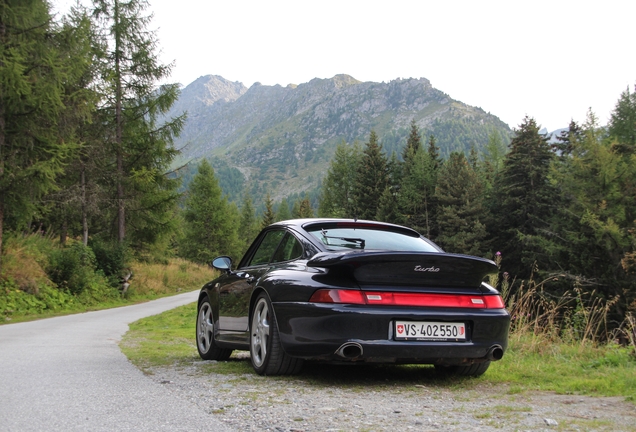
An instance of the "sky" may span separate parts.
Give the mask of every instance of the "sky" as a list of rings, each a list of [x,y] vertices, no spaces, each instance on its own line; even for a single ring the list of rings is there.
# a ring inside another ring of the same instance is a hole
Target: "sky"
[[[636,0],[576,1],[545,0],[523,1],[458,1],[296,0],[292,1],[274,0],[149,0],[148,13],[155,15],[149,29],[156,30],[163,63],[175,63],[170,81],[186,85],[203,75],[218,75],[249,87],[256,82],[266,85],[302,84],[314,78],[330,78],[338,74],[348,74],[361,81],[387,82],[400,78],[427,78],[435,88],[460,101],[484,109],[514,128],[521,124],[526,114],[550,131],[567,127],[571,120],[583,123],[590,108],[603,126],[607,123],[619,97],[628,87],[632,93],[636,84],[636,62],[633,18],[636,14]],[[64,14],[75,0],[51,0],[54,12]]]

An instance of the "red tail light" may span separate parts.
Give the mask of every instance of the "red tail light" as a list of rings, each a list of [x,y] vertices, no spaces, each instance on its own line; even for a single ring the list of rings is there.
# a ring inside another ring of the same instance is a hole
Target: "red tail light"
[[[405,306],[473,308],[480,309],[502,309],[505,307],[503,301],[499,295],[467,295],[410,293],[349,290],[325,289],[321,290],[317,290],[308,301],[316,303],[336,303]]]

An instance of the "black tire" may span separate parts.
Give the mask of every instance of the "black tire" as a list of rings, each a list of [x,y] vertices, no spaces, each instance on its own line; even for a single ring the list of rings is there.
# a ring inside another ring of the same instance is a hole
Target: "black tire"
[[[227,360],[230,356],[233,350],[218,347],[215,342],[214,337],[214,328],[215,322],[212,308],[207,296],[204,296],[201,300],[198,308],[196,328],[196,337],[197,347],[200,357],[204,360]]]
[[[469,376],[476,377],[481,375],[485,373],[489,367],[491,362],[486,360],[485,362],[475,363],[471,365],[461,366],[456,365],[450,366],[438,365],[434,365],[437,372],[448,375],[465,376]]]
[[[299,373],[303,364],[303,360],[289,356],[284,351],[281,344],[277,324],[271,303],[268,297],[265,293],[261,293],[257,298],[251,315],[250,326],[250,357],[252,365],[257,374],[262,375],[291,375]]]

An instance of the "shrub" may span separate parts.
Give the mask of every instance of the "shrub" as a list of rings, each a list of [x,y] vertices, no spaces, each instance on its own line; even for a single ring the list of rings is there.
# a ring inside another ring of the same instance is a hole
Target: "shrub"
[[[89,244],[95,255],[97,269],[102,271],[108,279],[111,286],[118,286],[120,277],[128,266],[129,258],[129,253],[126,246],[115,242],[107,242],[99,240],[92,240]]]
[[[59,289],[67,290],[72,294],[81,294],[97,276],[95,273],[96,265],[96,260],[95,255],[91,249],[78,242],[74,242],[68,247],[61,249],[54,250],[49,257],[49,265],[47,269],[47,273],[52,281],[57,285]]]

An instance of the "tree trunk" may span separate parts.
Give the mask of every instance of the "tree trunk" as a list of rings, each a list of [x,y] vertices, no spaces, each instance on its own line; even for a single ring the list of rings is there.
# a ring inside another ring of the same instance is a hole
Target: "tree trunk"
[[[116,91],[115,111],[116,119],[116,142],[117,186],[118,220],[118,241],[120,244],[124,242],[125,234],[125,217],[124,194],[123,179],[124,181],[123,154],[122,123],[122,81],[120,65],[121,48],[119,18],[119,2],[115,0],[114,14],[115,32],[115,69]]]
[[[5,120],[4,101],[2,89],[0,85],[0,183],[4,178],[4,165],[5,143],[5,129],[6,125]],[[4,192],[0,189],[0,275],[2,272],[3,242],[3,232],[4,210]],[[0,43],[4,44],[6,31],[6,27],[0,15]],[[4,63],[0,58],[0,69],[4,67]]]
[[[64,216],[60,229],[60,243],[62,246],[66,246],[67,234],[68,231],[66,217]]]
[[[83,239],[83,245],[87,247],[88,237],[88,231],[86,203],[86,192],[85,171],[85,167],[82,162],[80,177],[81,188],[82,198],[82,217]]]

